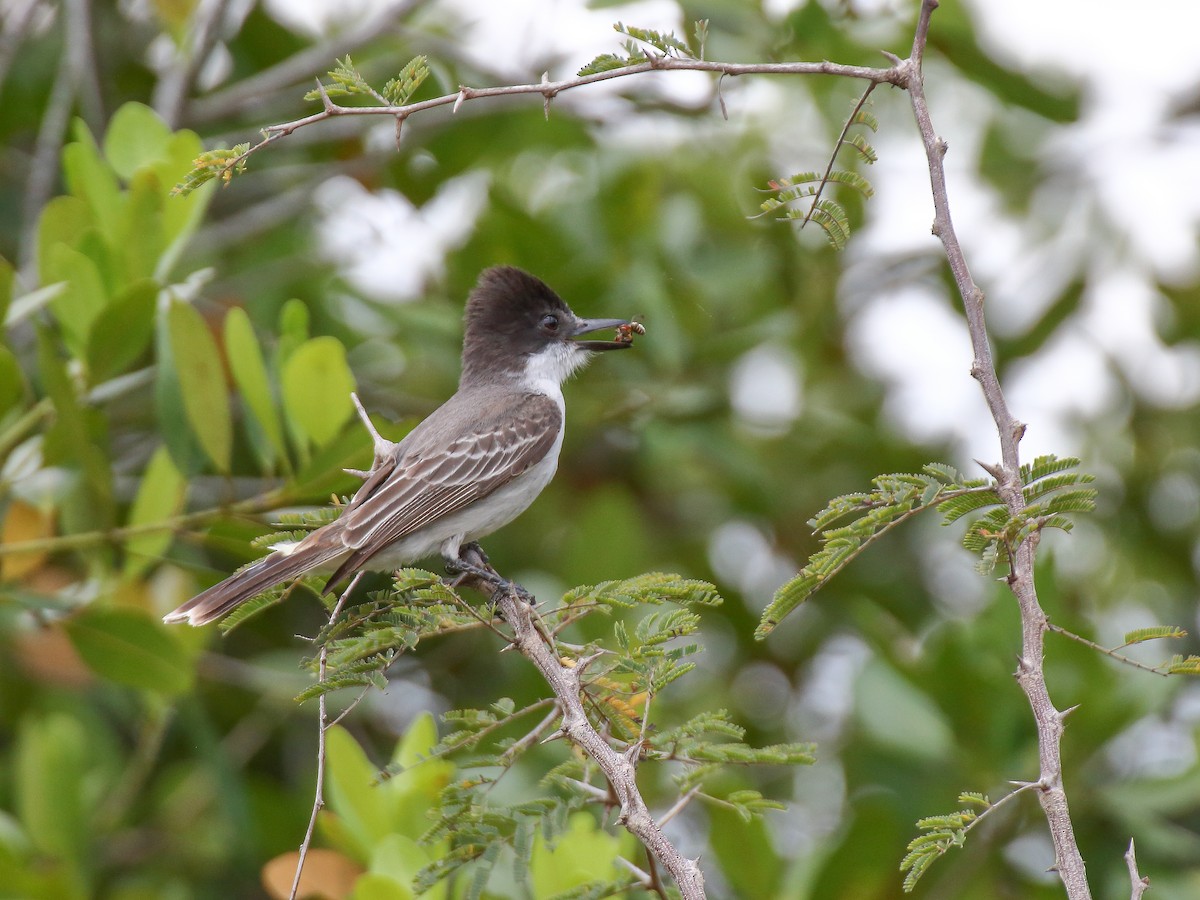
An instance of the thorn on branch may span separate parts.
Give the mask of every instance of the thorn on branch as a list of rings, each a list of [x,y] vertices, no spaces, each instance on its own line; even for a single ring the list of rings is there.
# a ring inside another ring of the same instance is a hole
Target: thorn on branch
[[[467,86],[460,86],[460,90],[452,109],[452,114],[457,114],[464,101],[467,99]]]
[[[723,95],[722,87],[723,81],[728,73],[722,72],[718,79],[717,86],[717,98],[722,116],[725,121],[729,120],[727,108]]]
[[[881,54],[895,67],[901,67],[905,62],[898,56],[886,50],[880,50]]]
[[[1000,464],[990,464],[976,459],[973,461],[989,475],[998,482],[1004,481],[1004,472]],[[972,367],[973,375],[978,364]]]
[[[323,107],[326,113],[334,114],[336,106],[328,95],[325,86],[318,77],[317,80],[317,89],[322,102]]]
[[[398,152],[401,148],[402,129],[405,117],[398,115],[395,119],[395,144]]]
[[[1139,900],[1150,885],[1150,876],[1140,876],[1138,869],[1135,854],[1134,842],[1132,838],[1124,857],[1130,876],[1132,889],[1131,900]]]

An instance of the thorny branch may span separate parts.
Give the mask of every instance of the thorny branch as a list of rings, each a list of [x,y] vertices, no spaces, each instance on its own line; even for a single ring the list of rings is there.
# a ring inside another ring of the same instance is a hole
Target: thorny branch
[[[480,88],[462,86],[454,93],[400,106],[387,105],[352,107],[337,105],[321,90],[322,111],[299,119],[265,127],[263,139],[238,156],[226,161],[224,168],[231,171],[261,149],[299,129],[336,116],[393,116],[397,122],[397,130],[410,115],[448,105],[456,112],[467,101],[494,97],[530,94],[541,94],[548,113],[549,102],[561,92],[607,80],[654,71],[705,71],[727,76],[758,74],[824,74],[865,80],[874,84],[887,83],[902,86],[904,75],[901,67],[880,68],[846,65],[827,62],[797,62],[737,64],[686,58],[654,56],[645,61],[610,70],[559,81]]]
[[[685,900],[701,900],[705,897],[704,880],[697,861],[685,858],[666,836],[650,812],[637,786],[635,761],[630,754],[619,753],[594,727],[586,714],[581,694],[581,680],[590,658],[573,661],[573,665],[564,665],[552,650],[547,637],[536,623],[534,610],[514,585],[502,588],[476,577],[464,576],[462,582],[477,589],[489,597],[511,629],[510,643],[539,670],[555,696],[561,716],[559,728],[547,738],[566,737],[579,747],[599,768],[606,778],[619,807],[618,822],[631,832],[671,874]],[[493,571],[480,556],[471,560],[476,567]]]
[[[979,382],[999,434],[1002,462],[995,470],[998,492],[1013,516],[1019,516],[1024,508],[1018,446],[1025,428],[1010,412],[998,378],[989,343],[984,311],[984,294],[972,278],[951,220],[943,159],[948,147],[933,128],[923,88],[922,61],[933,11],[938,7],[938,0],[923,0],[910,58],[899,63],[926,152],[935,209],[933,233],[942,241],[952,274],[963,301],[974,358],[972,374]],[[1056,709],[1048,693],[1043,667],[1044,637],[1048,624],[1034,586],[1034,557],[1040,534],[1035,528],[1016,547],[1008,583],[1019,604],[1022,624],[1022,646],[1016,676],[1028,699],[1037,725],[1040,762],[1039,799],[1048,822],[1055,850],[1055,866],[1071,900],[1091,898],[1083,859],[1077,845],[1062,780],[1061,741],[1065,714]]]

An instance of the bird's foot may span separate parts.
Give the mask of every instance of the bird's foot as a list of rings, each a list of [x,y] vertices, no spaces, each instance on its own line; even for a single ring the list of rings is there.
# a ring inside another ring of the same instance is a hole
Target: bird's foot
[[[478,543],[472,542],[463,546],[458,557],[445,559],[447,570],[458,576],[451,582],[452,586],[458,586],[468,579],[475,579],[489,585],[496,591],[509,592],[530,605],[535,603],[534,597],[525,588],[501,576],[490,564],[486,555]]]

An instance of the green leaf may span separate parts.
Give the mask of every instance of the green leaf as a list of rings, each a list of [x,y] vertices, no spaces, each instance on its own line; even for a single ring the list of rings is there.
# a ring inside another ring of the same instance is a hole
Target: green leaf
[[[614,836],[598,828],[592,816],[586,813],[576,813],[570,816],[568,828],[551,849],[541,835],[537,836],[531,856],[531,879],[536,897],[549,897],[590,881],[611,878],[614,874],[614,866],[619,853],[619,844]]]
[[[326,733],[327,755],[326,788],[329,807],[342,821],[353,844],[349,849],[360,862],[366,862],[374,845],[391,831],[384,795],[377,787],[377,771],[355,739],[343,727],[335,726]]]
[[[174,465],[166,446],[161,446],[151,457],[129,515],[128,524],[135,527],[159,522],[176,516],[182,510],[187,491],[187,482]],[[165,528],[158,531],[133,536],[126,541],[124,575],[129,578],[136,577],[145,571],[164,555],[174,539],[173,531]]]
[[[299,346],[288,358],[283,369],[281,382],[284,406],[289,422],[297,433],[319,447],[328,443],[339,434],[344,424],[355,412],[349,395],[355,388],[354,378],[347,364],[345,347],[333,336],[321,336],[310,340]]]
[[[243,308],[235,307],[226,315],[224,326],[224,342],[230,368],[245,405],[266,441],[255,442],[267,468],[271,469],[275,461],[287,459],[286,443],[275,399],[272,393],[268,373],[261,350],[248,315]]]
[[[221,473],[229,473],[231,465],[232,431],[230,407],[220,355],[216,342],[199,312],[186,302],[173,298],[167,306],[167,324],[174,367],[177,374],[187,421],[208,458]]]
[[[18,406],[24,398],[26,388],[24,376],[17,358],[4,344],[0,343],[0,421],[8,411]]]
[[[164,250],[163,205],[166,198],[162,185],[155,171],[148,169],[138,169],[130,183],[126,202],[116,229],[117,241],[120,251],[121,274],[126,281],[155,277],[159,269],[159,260]]]
[[[87,665],[104,679],[135,688],[171,695],[183,694],[190,689],[193,678],[193,669],[181,643],[167,629],[144,612],[128,608],[107,608],[91,607],[66,621],[66,631],[78,653]]]
[[[73,355],[80,359],[85,359],[88,337],[93,322],[108,303],[107,294],[98,268],[93,260],[77,250],[63,244],[57,244],[50,249],[52,271],[58,276],[55,280],[66,280],[67,288],[50,302],[50,307],[62,331],[64,340]]]
[[[1150,626],[1129,631],[1124,636],[1122,646],[1128,646],[1152,640],[1184,638],[1189,632],[1177,626]]]
[[[81,866],[86,855],[89,827],[85,798],[84,780],[87,773],[89,737],[80,722],[65,713],[52,713],[42,717],[26,716],[22,718],[16,744],[14,780],[16,811],[26,834],[36,850],[51,857],[57,857],[71,866]]]
[[[12,297],[12,292],[14,277],[13,266],[5,259],[0,256],[0,330],[4,327]]]
[[[89,383],[95,384],[123,373],[146,352],[153,334],[157,297],[160,289],[155,281],[144,279],[130,284],[107,305],[96,318],[88,335],[86,356],[89,372]]]
[[[391,105],[396,106],[404,105],[419,88],[429,74],[428,59],[422,55],[413,58],[403,69],[396,78],[389,80],[385,86],[382,93]]]
[[[82,199],[68,195],[63,195],[52,199],[43,207],[38,226],[37,254],[39,283],[44,287],[66,279],[54,266],[55,260],[53,248],[60,244],[73,247],[84,232],[95,224],[88,206]]]
[[[581,77],[622,68],[632,64],[636,61],[614,54],[601,54],[577,71],[577,75]]]
[[[45,436],[43,447],[47,461],[52,464],[68,463],[82,473],[82,482],[78,496],[82,504],[77,510],[78,516],[63,518],[67,531],[90,530],[112,526],[115,518],[112,471],[107,454],[107,443],[97,440],[77,395],[78,387],[69,374],[56,344],[43,328],[37,329],[37,349],[38,371],[43,389],[55,407],[55,422]]]
[[[155,355],[157,360],[155,390],[155,405],[158,422],[158,432],[172,456],[177,468],[186,475],[193,475],[203,471],[206,461],[206,456],[188,423],[179,375],[176,368],[171,343],[167,305],[159,305],[155,323]]]
[[[85,201],[90,209],[93,221],[106,233],[110,233],[121,211],[123,200],[119,184],[112,170],[102,157],[93,137],[82,120],[76,120],[74,129],[76,140],[64,147],[62,153],[65,178],[69,192]]]
[[[105,156],[115,172],[124,180],[129,181],[140,168],[154,164],[169,157],[169,143],[172,132],[153,109],[138,102],[127,102],[117,109],[109,122],[103,144]]]

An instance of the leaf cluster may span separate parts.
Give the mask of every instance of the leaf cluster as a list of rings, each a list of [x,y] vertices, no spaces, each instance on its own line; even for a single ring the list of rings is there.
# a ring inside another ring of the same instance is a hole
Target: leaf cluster
[[[708,20],[697,20],[693,25],[693,44],[689,45],[675,36],[673,32],[664,33],[634,26],[627,26],[620,22],[613,25],[615,32],[626,35],[629,39],[622,44],[625,54],[602,54],[578,70],[578,75],[582,77],[646,62],[655,54],[660,58],[703,59],[708,33]]]
[[[953,847],[962,847],[965,843],[967,833],[979,819],[994,807],[985,795],[971,792],[965,792],[959,795],[959,803],[981,808],[982,813],[968,807],[952,813],[922,818],[915,825],[923,833],[909,843],[906,854],[900,864],[900,871],[906,873],[902,887],[906,893],[911,892],[930,865]]]
[[[704,787],[728,766],[811,764],[815,758],[812,744],[783,744],[757,748],[744,743],[744,731],[723,711],[707,711],[669,729],[658,729],[648,720],[653,697],[693,669],[700,610],[722,603],[712,584],[663,573],[650,573],[633,578],[577,588],[567,593],[556,608],[540,612],[540,629],[564,665],[579,669],[580,688],[592,726],[618,749],[640,760],[679,768],[674,778],[681,799],[697,797],[730,809],[746,821],[780,805],[745,786],[712,792]],[[572,754],[551,768],[541,783],[547,792],[509,805],[496,800],[495,785],[531,751],[557,732],[559,713],[552,697],[522,705],[503,697],[484,708],[454,710],[443,717],[450,729],[431,750],[431,757],[455,761],[460,774],[441,790],[434,805],[435,823],[421,838],[428,847],[445,843],[449,848],[421,871],[415,885],[422,891],[461,871],[470,896],[481,896],[495,867],[510,863],[518,884],[529,878],[531,853],[538,840],[551,847],[564,836],[572,816],[590,801],[609,798],[609,787],[589,761]],[[392,587],[347,610],[317,636],[317,645],[327,649],[327,677],[302,693],[301,699],[345,687],[365,687],[379,682],[390,662],[423,639],[463,628],[485,625],[500,632],[504,625],[487,610],[473,610],[434,574],[412,569],[398,572]],[[599,614],[613,618],[611,638],[578,645],[559,644],[563,632],[582,617]],[[604,896],[627,889],[633,882],[623,876],[575,888],[571,896]],[[383,777],[399,777],[405,767],[391,766]]]
[[[836,200],[823,196],[828,185],[840,185],[858,193],[868,199],[874,195],[873,187],[867,179],[855,171],[835,168],[837,157],[844,146],[852,149],[861,162],[870,165],[877,161],[877,153],[861,132],[850,133],[851,127],[862,126],[873,132],[878,130],[878,119],[864,106],[865,98],[855,108],[845,123],[825,173],[810,171],[772,180],[767,184],[772,196],[760,203],[761,215],[778,212],[778,219],[799,221],[802,228],[811,220],[822,228],[832,246],[839,250],[846,246],[850,235],[849,217],[844,207]]]
[[[323,102],[325,98],[337,96],[363,96],[368,97],[386,106],[402,106],[407,103],[424,82],[430,73],[427,56],[419,55],[411,59],[396,76],[389,79],[382,89],[377,90],[363,77],[348,55],[343,59],[339,59],[335,68],[328,72],[329,82],[322,82],[320,88],[305,93],[304,100]]]
[[[941,514],[943,525],[951,524],[971,513],[988,510],[969,525],[962,542],[965,548],[981,554],[980,573],[991,573],[1001,550],[1011,553],[1031,532],[1052,527],[1070,531],[1072,524],[1069,513],[1092,511],[1097,491],[1087,486],[1095,479],[1087,473],[1071,472],[1080,460],[1047,455],[1021,467],[1024,508],[1014,515],[1002,501],[994,485],[983,479],[967,479],[953,467],[938,463],[927,464],[919,474],[899,473],[877,476],[873,481],[873,491],[837,496],[809,522],[822,545],[798,574],[779,588],[764,612],[755,635],[761,639],[771,632],[786,615],[795,609],[871,544],[899,524],[932,507]]]

